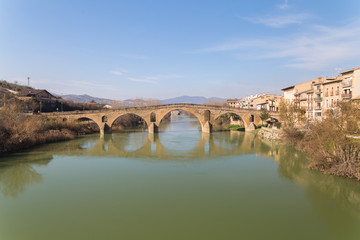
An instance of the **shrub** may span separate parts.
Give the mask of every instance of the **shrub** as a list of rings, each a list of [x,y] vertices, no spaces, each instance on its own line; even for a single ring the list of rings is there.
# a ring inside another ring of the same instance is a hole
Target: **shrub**
[[[354,103],[348,102],[346,103],[341,103],[334,109],[326,112],[325,118],[321,121],[316,121],[309,124],[307,129],[300,130],[293,124],[289,124],[283,127],[283,137],[286,142],[309,154],[310,158],[310,168],[320,170],[326,173],[352,178],[360,179],[360,143],[348,135],[360,133],[360,110]],[[292,119],[296,118],[290,114],[296,114],[296,110],[289,113],[288,111],[285,115]]]
[[[8,152],[26,148],[38,144],[57,141],[61,140],[72,139],[77,135],[91,132],[92,131],[80,123],[69,121],[68,123],[53,119],[49,119],[38,115],[29,115],[23,114],[23,108],[15,103],[11,104],[7,103],[7,105],[1,109],[0,120],[0,152]]]

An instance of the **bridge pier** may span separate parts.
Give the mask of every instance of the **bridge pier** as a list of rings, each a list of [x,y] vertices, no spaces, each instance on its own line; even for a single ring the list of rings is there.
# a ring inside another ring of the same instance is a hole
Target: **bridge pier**
[[[153,121],[148,128],[148,133],[153,133],[151,134],[155,133],[158,133],[158,127]]]
[[[205,121],[207,122],[202,126],[202,132],[207,133],[211,133],[212,129],[212,125],[209,121]]]
[[[256,129],[256,125],[252,122],[251,122],[248,127],[244,128],[246,129],[244,130],[249,132],[252,131]]]
[[[100,127],[100,137],[104,137],[104,134],[110,134],[112,133],[112,129],[105,123],[103,124],[102,124],[98,127]]]

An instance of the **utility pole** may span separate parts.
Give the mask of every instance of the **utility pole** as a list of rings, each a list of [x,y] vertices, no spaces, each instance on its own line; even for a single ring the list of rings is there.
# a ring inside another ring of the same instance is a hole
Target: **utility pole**
[[[27,77],[28,81],[28,86],[30,86],[30,77]]]

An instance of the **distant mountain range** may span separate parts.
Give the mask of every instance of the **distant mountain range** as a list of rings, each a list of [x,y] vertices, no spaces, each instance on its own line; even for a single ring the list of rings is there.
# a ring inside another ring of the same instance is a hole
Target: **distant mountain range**
[[[82,95],[75,95],[71,94],[69,95],[61,95],[61,96],[63,99],[72,101],[82,103],[87,103],[93,101],[94,101],[97,103],[107,104],[111,104],[114,100],[110,99],[100,98],[87,95],[86,94]]]
[[[168,99],[158,100],[162,102],[160,103],[167,104],[186,103],[199,104],[203,104],[207,101],[209,100],[216,101],[224,101],[227,99],[218,98],[216,97],[208,98],[200,96],[179,96],[181,97],[170,98]],[[84,94],[86,95],[62,95],[61,97],[64,99],[82,103],[90,102],[93,100],[97,103],[110,104],[115,100],[103,98],[100,98],[91,96]],[[133,100],[131,99],[128,99],[123,101],[127,102],[131,102]]]

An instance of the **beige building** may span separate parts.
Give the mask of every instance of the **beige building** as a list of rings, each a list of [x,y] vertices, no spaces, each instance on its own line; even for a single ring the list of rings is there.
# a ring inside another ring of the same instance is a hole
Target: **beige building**
[[[279,108],[280,102],[282,98],[282,96],[281,95],[265,94],[264,94],[252,100],[251,107],[254,109],[260,110],[265,109],[268,111],[270,111],[277,112]]]
[[[239,108],[239,99],[228,99],[227,102],[228,106],[236,108]]]
[[[360,67],[358,67],[341,73],[342,81],[342,93],[341,97],[345,100],[359,100],[360,98]]]
[[[229,99],[227,100],[227,104],[231,107],[237,108],[256,109],[258,110],[265,109],[269,111],[278,111],[280,103],[280,100],[284,97],[280,95],[266,94],[256,94],[258,95],[253,95],[240,99]]]
[[[360,100],[360,67],[340,73],[338,77],[328,78],[321,77],[282,89],[284,92],[284,100],[288,103],[294,103],[298,106],[303,109],[306,115],[309,120],[316,119],[321,119],[326,111],[335,107],[338,102],[341,101]]]

